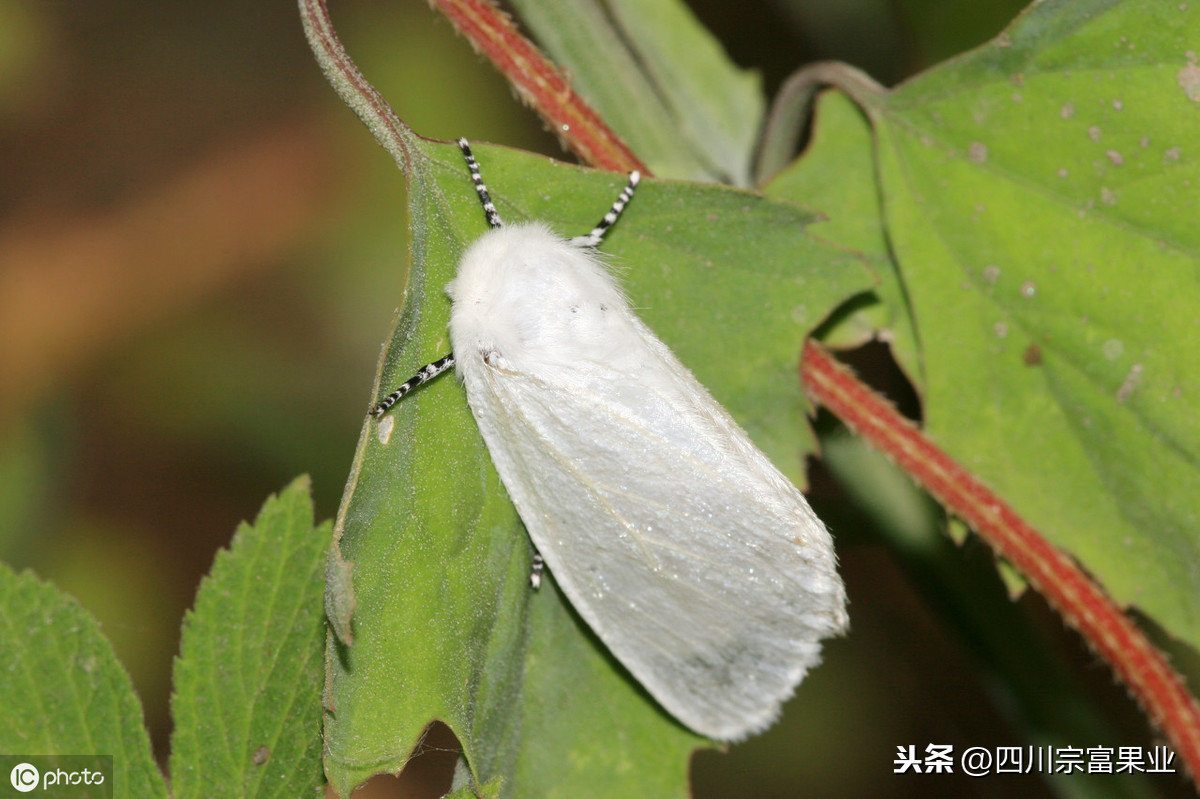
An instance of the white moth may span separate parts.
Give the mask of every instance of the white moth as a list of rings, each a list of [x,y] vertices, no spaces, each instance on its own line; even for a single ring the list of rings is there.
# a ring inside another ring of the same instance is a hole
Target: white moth
[[[567,241],[541,223],[502,225],[466,140],[459,141],[491,229],[468,248],[447,291],[454,303],[449,327],[453,353],[426,367],[371,411],[380,416],[409,391],[453,366],[464,382],[468,401],[501,479],[536,547],[534,586],[543,555],[564,594],[615,656],[665,709],[697,733],[722,741],[737,740],[768,727],[809,668],[819,663],[820,640],[846,630],[845,598],[830,535],[799,492],[766,458],[725,410],[631,310],[624,294],[593,250],[631,198],[640,176],[635,171],[609,212],[591,233]]]

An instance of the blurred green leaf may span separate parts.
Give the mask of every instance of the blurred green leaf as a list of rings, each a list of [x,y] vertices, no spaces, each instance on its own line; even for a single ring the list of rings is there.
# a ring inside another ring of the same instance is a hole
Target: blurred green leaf
[[[1027,4],[1027,0],[990,0],[984,4],[976,0],[897,0],[892,5],[898,15],[904,22],[904,33],[910,41],[909,45],[923,64],[928,65],[956,56],[963,51],[989,39],[1006,26]]]
[[[573,85],[659,177],[716,181],[739,186],[751,185],[751,163],[765,108],[760,79],[756,72],[741,69],[730,61],[718,40],[702,26],[685,4],[674,0],[551,0],[516,0],[513,4],[551,58],[567,70]]]
[[[946,449],[994,487],[1051,540],[1070,551],[1123,603],[1136,605],[1193,646],[1200,643],[1200,418],[1194,410],[1200,393],[1195,312],[1200,305],[1200,208],[1196,190],[1200,169],[1194,143],[1200,102],[1194,89],[1200,13],[1193,5],[1135,0],[1037,3],[993,43],[913,80],[871,106],[888,231],[917,324],[925,367],[925,416],[929,430]]]
[[[15,560],[21,551],[27,551],[40,521],[39,514],[44,508],[54,482],[54,465],[51,461],[51,450],[48,443],[30,419],[16,419],[3,424],[4,447],[0,449],[0,518],[5,521],[0,527],[0,553]]]
[[[608,8],[639,63],[652,81],[675,123],[678,136],[675,147],[686,145],[706,167],[707,171],[722,183],[742,187],[751,187],[751,164],[765,111],[762,81],[757,71],[738,68],[728,57],[721,43],[696,19],[686,4],[677,0],[608,0]]]
[[[687,752],[704,742],[666,716],[581,625],[551,586],[531,595],[528,586],[530,547],[492,467],[458,384],[446,378],[422,388],[381,420],[365,424],[338,526],[340,558],[353,564],[353,601],[341,588],[340,605],[355,604],[352,647],[339,643],[329,652],[328,774],[342,792],[374,773],[400,769],[428,721],[441,718],[458,736],[473,779],[479,784],[504,776],[503,795],[629,795],[655,784],[659,796],[685,796]],[[788,472],[798,476],[807,433],[795,370],[802,338],[844,297],[872,283],[858,258],[819,243],[804,231],[813,216],[788,204],[716,186],[647,182],[603,245],[640,314]],[[466,245],[487,228],[458,148],[422,143],[411,159],[413,246],[406,300],[383,360],[377,397],[447,351],[448,300],[442,293]],[[499,212],[509,222],[540,218],[565,236],[591,229],[624,183],[621,175],[583,170],[500,148],[474,148]]]
[[[555,63],[568,72],[573,89],[586,99],[656,174],[698,180],[710,178],[706,165],[686,147],[680,147],[669,112],[648,76],[640,69],[621,34],[603,8],[594,0],[563,0],[559,2],[541,2],[537,0],[515,0],[514,5],[522,22],[530,28],[542,48]]]
[[[325,625],[321,602],[324,559],[332,533],[329,523],[314,528],[308,478],[299,478],[278,495],[268,499],[253,525],[241,524],[228,551],[219,552],[211,572],[201,585],[194,610],[185,617],[172,706],[175,723],[171,756],[172,790],[176,797],[259,796],[297,797],[317,795],[324,782],[321,763],[322,743],[320,728]]]
[[[167,797],[167,786],[153,759],[140,705],[128,676],[93,617],[68,596],[28,572],[17,574],[0,562],[0,648],[6,665],[0,671],[0,751],[13,754],[63,755],[111,754],[114,760],[113,797]]]

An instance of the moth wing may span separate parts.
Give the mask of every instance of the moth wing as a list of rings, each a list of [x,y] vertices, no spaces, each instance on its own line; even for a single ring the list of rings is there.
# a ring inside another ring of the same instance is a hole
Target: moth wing
[[[572,605],[620,661],[667,710],[697,732],[718,740],[736,740],[770,725],[807,670],[819,662],[820,639],[842,632],[846,624],[845,599],[829,534],[798,491],[751,442],[738,425],[661,342],[635,319],[644,336],[636,370],[588,361],[539,371],[536,375],[494,368],[479,359],[462,371],[473,410],[498,471],[530,535]]]

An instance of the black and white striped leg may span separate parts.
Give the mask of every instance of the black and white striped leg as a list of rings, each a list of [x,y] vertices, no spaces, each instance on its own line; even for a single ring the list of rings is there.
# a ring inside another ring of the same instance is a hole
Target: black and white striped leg
[[[589,234],[571,239],[572,244],[583,247],[597,247],[601,242],[605,233],[617,220],[632,197],[641,177],[638,171],[630,172],[627,184],[609,210],[598,224]]]
[[[544,569],[544,560],[540,553],[535,548],[532,558],[529,582],[532,590],[537,591],[540,587],[542,579],[542,573]]]
[[[386,412],[401,399],[416,388],[428,382],[444,372],[454,367],[455,363],[453,353],[449,353],[444,357],[425,366],[419,372],[374,406],[368,413],[372,416],[378,417]]]
[[[491,199],[485,184],[482,180],[478,164],[475,159],[466,138],[460,138],[457,143],[464,155],[467,164],[478,196],[482,204],[487,222],[492,229],[502,227],[503,223]]]

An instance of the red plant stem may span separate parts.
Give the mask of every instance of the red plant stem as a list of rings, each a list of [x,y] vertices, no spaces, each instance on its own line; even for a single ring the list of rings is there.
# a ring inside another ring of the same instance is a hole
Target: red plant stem
[[[1200,773],[1200,707],[1162,654],[1084,571],[1021,518],[1009,505],[924,436],[919,430],[810,339],[805,343],[800,374],[811,399],[831,410],[867,441],[886,454],[949,509],[970,526],[1028,579],[1111,666],[1170,742],[1194,781]],[[431,0],[479,50],[485,53],[523,97],[557,131],[586,163],[618,171],[646,168],[583,100],[577,96],[557,69],[487,0]]]
[[[1007,503],[934,444],[908,420],[856,378],[812,339],[805,343],[800,373],[809,397],[830,410],[867,441],[886,454],[953,513],[972,527],[995,551],[1016,567],[1113,667],[1153,721],[1166,734],[1192,776],[1200,774],[1200,707],[1181,679],[1140,630],[1075,562],[1047,541]]]
[[[575,92],[561,72],[527,39],[518,31],[512,21],[489,0],[431,0],[432,5],[443,13],[466,38],[496,66],[515,88],[524,102],[533,107],[552,128],[583,161],[597,167],[626,172],[636,169],[648,174],[646,168],[627,146],[601,119],[598,113]]]

